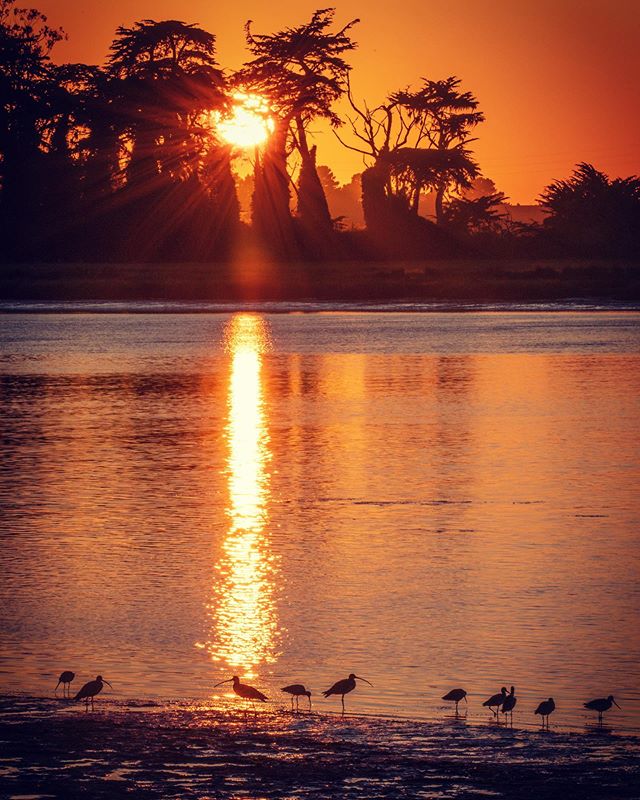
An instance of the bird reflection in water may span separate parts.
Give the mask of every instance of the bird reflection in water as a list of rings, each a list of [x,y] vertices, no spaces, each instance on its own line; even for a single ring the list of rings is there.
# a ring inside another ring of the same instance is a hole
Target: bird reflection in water
[[[271,552],[267,528],[270,481],[268,466],[271,457],[262,374],[263,356],[269,348],[268,324],[262,317],[246,314],[236,314],[225,328],[225,344],[231,359],[228,389],[228,415],[226,429],[228,448],[227,466],[229,501],[227,512],[229,524],[215,578],[214,597],[208,609],[213,622],[210,639],[206,646],[213,660],[218,661],[245,677],[255,677],[257,666],[275,662],[279,630],[275,603],[276,561]]]

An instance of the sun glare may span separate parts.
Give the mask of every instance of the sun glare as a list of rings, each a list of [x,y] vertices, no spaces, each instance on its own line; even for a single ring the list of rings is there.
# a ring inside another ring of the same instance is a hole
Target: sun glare
[[[229,114],[219,119],[216,125],[217,131],[221,139],[238,148],[252,148],[263,144],[274,130],[274,121],[268,104],[264,98],[258,95],[241,92],[236,92],[233,96],[234,104]]]

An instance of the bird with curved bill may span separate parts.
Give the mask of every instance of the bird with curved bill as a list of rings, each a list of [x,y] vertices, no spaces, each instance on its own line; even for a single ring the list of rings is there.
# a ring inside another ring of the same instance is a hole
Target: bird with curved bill
[[[614,699],[613,695],[610,695],[606,698],[598,698],[590,701],[583,704],[586,709],[593,710],[598,712],[598,721],[601,726],[603,719],[603,713],[609,710],[614,705],[620,709],[621,708]]]
[[[556,708],[556,706],[553,698],[548,698],[548,700],[540,702],[540,703],[534,713],[536,715],[541,715],[542,719],[542,728],[545,729],[545,718],[546,720],[546,728],[549,729],[549,718],[550,714],[554,712]]]
[[[502,687],[500,693],[495,694],[482,703],[483,707],[488,707],[495,715],[497,720],[499,710],[505,701],[507,696],[507,692],[506,687]]]
[[[57,690],[60,684],[64,685],[63,686],[63,697],[69,697],[70,689],[70,685],[75,677],[75,673],[68,670],[64,670],[60,675],[56,686],[54,692],[57,696]]]
[[[267,702],[267,696],[254,687],[241,683],[238,676],[233,676],[232,678],[224,680],[214,685],[215,688],[224,684],[232,682],[233,684],[232,688],[235,694],[242,699],[251,702],[255,711],[255,701]]]
[[[502,705],[501,710],[505,715],[505,721],[510,717],[511,724],[513,724],[513,709],[515,708],[517,701],[515,694],[515,687],[511,685],[510,692],[505,699]]]
[[[455,714],[458,715],[458,703],[464,699],[465,703],[468,703],[467,698],[467,693],[464,689],[456,688],[444,695],[441,699],[445,701],[455,702]]]
[[[281,691],[291,695],[291,710],[293,713],[294,697],[295,699],[297,713],[299,710],[299,698],[302,696],[307,696],[309,703],[309,712],[311,709],[311,691],[307,690],[303,684],[294,684],[281,688]]]
[[[85,700],[85,711],[88,711],[88,706],[90,701],[92,712],[94,709],[94,697],[101,692],[105,683],[113,688],[111,684],[99,674],[96,679],[85,684],[79,691],[74,698],[75,701],[81,700]]]
[[[345,714],[344,696],[352,691],[356,688],[356,680],[360,680],[372,685],[368,680],[351,673],[348,677],[333,684],[329,689],[322,692],[325,698],[326,698],[332,695],[340,695],[342,702],[342,714]]]

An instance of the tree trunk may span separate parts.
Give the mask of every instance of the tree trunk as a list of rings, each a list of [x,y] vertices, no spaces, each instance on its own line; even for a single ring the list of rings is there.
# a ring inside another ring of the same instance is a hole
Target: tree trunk
[[[373,166],[366,169],[362,174],[362,203],[366,228],[371,231],[378,231],[388,225],[388,200],[385,189],[388,178],[388,169],[378,161]]]
[[[435,201],[435,209],[436,223],[439,225],[443,224],[444,220],[444,197],[446,189],[446,184],[440,184],[437,188],[436,192]]]
[[[254,172],[255,181],[252,202],[252,224],[259,237],[279,256],[292,257],[296,252],[295,233],[289,203],[290,199],[286,161],[286,128],[282,124],[274,133],[261,157],[256,157]]]
[[[300,175],[298,183],[298,194],[297,213],[306,235],[313,240],[325,240],[328,232],[333,230],[331,215],[324,190],[316,169],[316,159],[317,149],[315,145],[309,149],[302,120],[298,118],[297,123],[299,150],[302,161]]]

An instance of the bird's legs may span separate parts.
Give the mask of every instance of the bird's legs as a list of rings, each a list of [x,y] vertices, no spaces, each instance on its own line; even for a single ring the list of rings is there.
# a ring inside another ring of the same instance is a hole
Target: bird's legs
[[[344,716],[345,711],[344,696],[344,695],[341,696],[342,704],[342,715]]]
[[[296,713],[299,713],[299,697],[300,696],[296,695]]]
[[[294,697],[295,696],[291,695],[291,711],[293,714],[294,707],[293,709],[294,703]]]
[[[91,699],[91,705],[92,713],[94,710],[94,698],[92,694]]]

